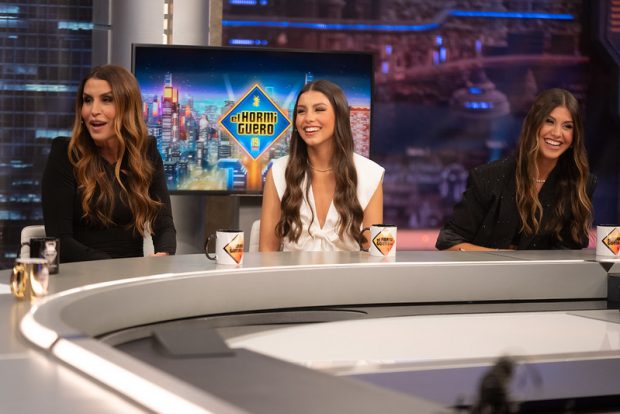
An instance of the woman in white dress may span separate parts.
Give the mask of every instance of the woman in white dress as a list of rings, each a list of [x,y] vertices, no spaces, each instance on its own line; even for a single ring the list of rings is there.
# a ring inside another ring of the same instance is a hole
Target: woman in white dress
[[[350,122],[348,101],[340,87],[328,80],[317,80],[304,86],[297,98],[293,115],[293,130],[290,143],[290,155],[275,160],[267,176],[263,196],[260,231],[259,251],[326,251],[333,250],[358,251],[362,248],[367,248],[369,243],[362,230],[372,224],[381,223],[383,215],[383,203],[382,182],[384,169],[376,163],[353,152],[354,146]]]

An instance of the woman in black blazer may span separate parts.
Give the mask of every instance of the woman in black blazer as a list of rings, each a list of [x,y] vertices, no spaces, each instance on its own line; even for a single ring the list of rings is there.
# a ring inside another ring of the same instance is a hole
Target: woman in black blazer
[[[124,68],[113,65],[104,65],[92,69],[79,85],[76,100],[72,138],[54,139],[42,179],[42,203],[46,235],[60,238],[61,262],[69,262],[143,256],[143,237],[151,234],[156,256],[170,255],[176,252],[176,235],[162,159],[157,149],[155,139],[147,135],[147,128],[143,118],[142,98],[138,83],[134,76]]]
[[[526,116],[520,135],[516,154],[505,159],[474,168],[470,173],[463,198],[454,208],[453,216],[442,228],[435,246],[440,250],[553,249],[579,249],[588,246],[588,236],[592,221],[592,196],[596,183],[595,177],[590,174],[583,138],[582,124],[577,101],[570,92],[560,89],[549,89],[539,95]]]

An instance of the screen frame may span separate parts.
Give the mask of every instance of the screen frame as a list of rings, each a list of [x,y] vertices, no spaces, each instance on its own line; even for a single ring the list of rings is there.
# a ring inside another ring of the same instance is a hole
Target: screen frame
[[[371,69],[370,84],[370,120],[368,150],[368,157],[371,158],[372,152],[372,148],[374,121],[374,115],[373,106],[375,98],[375,77],[376,61],[374,53],[366,51],[347,51],[315,50],[284,48],[239,46],[213,46],[191,45],[173,45],[149,43],[132,43],[131,48],[131,72],[136,77],[136,55],[137,49],[180,49],[213,50],[222,51],[226,53],[230,52],[239,53],[246,51],[253,53],[261,53],[259,52],[297,55],[301,58],[317,54],[338,56],[339,55],[358,55],[370,58]],[[262,196],[263,190],[258,191],[242,190],[189,190],[167,189],[171,195],[228,195],[251,196]]]

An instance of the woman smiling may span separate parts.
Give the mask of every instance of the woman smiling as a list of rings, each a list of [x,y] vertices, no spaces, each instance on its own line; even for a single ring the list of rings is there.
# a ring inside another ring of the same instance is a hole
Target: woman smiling
[[[174,254],[176,249],[176,236],[163,169],[163,163],[156,146],[155,139],[147,136],[147,130],[142,113],[142,100],[137,81],[125,68],[107,65],[94,68],[82,82],[78,90],[73,130],[71,139],[62,137],[54,139],[42,181],[42,198],[46,235],[61,238],[61,261],[66,262],[137,256],[143,256],[143,236],[152,233],[156,255]]]
[[[267,176],[263,196],[260,233],[260,251],[291,251],[344,250],[353,251],[369,245],[362,232],[362,228],[382,221],[383,209],[382,181],[384,169],[372,161],[354,153],[348,103],[341,89],[333,83],[325,80],[318,80],[304,86],[297,98],[293,116],[294,129],[291,136],[289,156],[275,160]]]
[[[596,183],[595,177],[590,175],[577,99],[569,92],[561,89],[549,89],[539,95],[526,116],[520,135],[516,155],[471,170],[463,200],[455,206],[453,216],[441,230],[435,246],[439,249],[462,250],[521,249],[579,249],[587,246],[589,231],[592,221],[592,196]]]

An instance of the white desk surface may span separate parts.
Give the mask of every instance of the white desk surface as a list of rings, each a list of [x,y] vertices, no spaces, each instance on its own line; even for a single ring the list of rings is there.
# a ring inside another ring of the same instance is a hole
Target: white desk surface
[[[620,324],[586,317],[565,312],[522,312],[516,313],[445,315],[428,315],[334,322],[275,329],[232,339],[227,342],[234,348],[245,348],[312,368],[344,374],[407,369],[415,370],[417,366],[442,368],[468,364],[485,360],[492,361],[501,356],[512,356],[531,361],[539,361],[598,358],[603,354],[620,353]]]
[[[87,379],[72,369],[61,364],[53,357],[36,349],[24,339],[17,329],[19,321],[30,306],[24,303],[19,303],[9,294],[0,294],[0,362],[0,413],[22,413],[26,414],[47,413],[79,414],[88,413],[98,414],[111,413],[125,413],[129,414],[146,412],[117,394]],[[9,271],[5,270],[3,274],[8,276]]]
[[[606,296],[605,273],[594,260],[593,251],[571,252],[495,252],[487,254],[472,252],[399,252],[395,260],[385,261],[358,253],[326,254],[247,254],[244,265],[238,269],[216,266],[201,255],[123,259],[84,263],[62,264],[60,273],[51,278],[50,294],[91,284],[137,278],[133,281],[103,289],[110,294],[144,288],[164,282],[170,287],[193,278],[196,282],[217,284],[230,298],[216,297],[215,305],[243,309],[246,305],[245,298],[259,298],[252,305],[259,309],[272,301],[280,306],[293,306],[295,301],[285,294],[281,296],[273,283],[280,283],[291,292],[302,288],[310,305],[319,305],[344,298],[357,297],[381,300],[381,294],[401,300],[409,298],[395,287],[383,286],[386,280],[399,280],[406,283],[413,268],[419,268],[411,278],[417,282],[456,283],[474,295],[485,296],[476,289],[488,289],[479,273],[485,269],[497,275],[497,281],[509,280],[507,274],[521,275],[530,284],[539,277],[544,279],[540,289],[551,294],[559,289],[569,295],[577,295],[580,289],[573,290],[571,285],[583,280],[581,289],[593,298]],[[289,354],[282,357],[303,360],[342,361],[368,357],[367,351],[374,349],[370,357],[379,360],[427,360],[435,358],[466,358],[483,355],[487,356],[515,348],[517,352],[536,354],[617,350],[619,332],[606,323],[564,314],[507,314],[503,315],[466,315],[438,317],[433,316],[362,321],[379,333],[363,340],[361,336],[369,328],[353,323],[326,325],[330,333],[320,338],[334,349],[313,357],[300,342],[297,356]],[[30,308],[30,304],[16,301],[11,295],[1,293],[0,298],[0,367],[0,399],[2,412],[125,413],[144,412],[141,408],[58,362],[55,358],[30,344],[19,331],[19,323]],[[104,320],[119,307],[133,305],[123,302],[96,302],[84,321],[94,317]],[[336,340],[343,332],[367,344],[361,347],[339,348],[347,343]],[[441,341],[420,341],[413,335],[402,337],[399,331],[424,332],[430,337],[436,335]],[[293,333],[315,341],[319,327],[307,326]],[[428,285],[417,284],[412,292],[422,291],[421,297],[438,297]],[[86,300],[97,297],[98,289],[81,293],[83,309],[90,309]],[[538,340],[552,328],[566,340]],[[515,271],[514,265],[530,263],[534,273]],[[139,298],[150,306],[162,305],[173,306],[168,303],[148,303],[149,297],[126,295],[131,299]],[[462,292],[453,292],[449,284],[444,291],[451,299],[460,297]],[[572,339],[569,331],[575,327],[588,334]],[[459,282],[458,268],[470,278]],[[506,289],[520,289],[516,279]],[[10,271],[6,269],[1,282],[7,283]],[[244,283],[245,289],[233,290],[235,283]],[[361,286],[351,284],[358,278],[366,283]],[[109,321],[101,326],[112,326],[119,321]],[[140,278],[149,275],[162,275],[156,278]],[[283,330],[272,335],[289,335]],[[54,320],[42,314],[42,321]],[[132,303],[137,310],[143,305]],[[457,339],[462,346],[454,348]],[[347,286],[351,287],[349,292],[342,292]],[[436,343],[444,343],[441,350]]]

